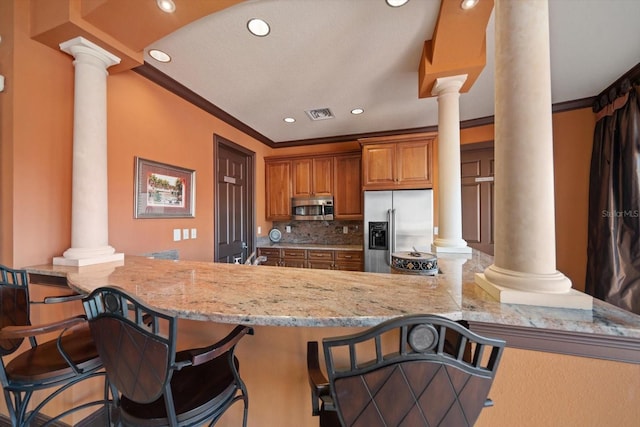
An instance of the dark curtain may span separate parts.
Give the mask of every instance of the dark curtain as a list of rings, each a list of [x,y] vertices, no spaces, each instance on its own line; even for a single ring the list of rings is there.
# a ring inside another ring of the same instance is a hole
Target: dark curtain
[[[588,250],[586,282],[586,292],[598,298],[640,315],[640,111],[638,86],[633,86],[626,79],[619,88],[614,88],[614,93],[605,98],[606,104],[600,99],[600,109],[595,128],[590,172]]]

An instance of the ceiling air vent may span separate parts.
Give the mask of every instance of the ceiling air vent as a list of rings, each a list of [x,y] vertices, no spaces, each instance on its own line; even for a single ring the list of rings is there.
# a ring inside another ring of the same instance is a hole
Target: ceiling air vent
[[[320,120],[331,119],[335,117],[329,108],[318,108],[320,109],[305,110],[306,114],[308,115],[310,119],[314,121]]]

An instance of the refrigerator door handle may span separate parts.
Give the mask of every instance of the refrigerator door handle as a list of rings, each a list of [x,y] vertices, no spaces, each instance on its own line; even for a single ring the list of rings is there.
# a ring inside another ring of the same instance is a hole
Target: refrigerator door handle
[[[396,209],[394,208],[391,210],[392,214],[392,224],[393,222],[392,229],[392,252],[396,252],[396,242],[397,238],[396,233]],[[390,259],[391,261],[391,256]]]
[[[387,247],[385,260],[388,266],[391,266],[391,261],[392,247],[394,243],[393,240],[393,230],[394,226],[393,219],[394,215],[393,214],[393,209],[387,209],[387,221],[389,229],[387,230],[388,234],[387,240]]]
[[[388,231],[389,237],[386,261],[388,266],[392,266],[392,253],[395,252],[396,236],[395,209],[390,209],[387,211],[388,223],[390,228]]]

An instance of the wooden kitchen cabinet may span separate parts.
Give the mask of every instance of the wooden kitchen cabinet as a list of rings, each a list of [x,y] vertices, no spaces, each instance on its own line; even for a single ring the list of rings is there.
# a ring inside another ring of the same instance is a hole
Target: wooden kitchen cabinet
[[[266,256],[268,260],[262,263],[262,265],[334,270],[353,271],[363,271],[363,251],[316,249],[279,248],[265,247],[260,247],[258,250],[258,256]]]
[[[266,197],[265,201],[266,207],[266,219],[271,221],[278,220],[289,220],[291,217],[291,200],[292,194],[291,185],[291,169],[292,165],[290,160],[282,160],[272,161],[265,159],[265,179]]]
[[[363,251],[335,251],[334,270],[353,271],[363,271]]]
[[[330,250],[307,250],[307,268],[318,269],[333,269],[334,261],[334,251]]]
[[[415,135],[359,139],[362,147],[363,189],[368,190],[419,189],[432,188],[433,184],[432,148],[435,134],[413,134]]]
[[[362,158],[360,153],[335,156],[334,179],[334,215],[336,219],[357,220],[363,219],[362,181],[361,166]]]
[[[281,266],[281,250],[278,248],[258,248],[257,256],[266,256],[266,261],[262,262],[262,265],[277,266]]]
[[[286,249],[286,248],[281,251],[282,262],[281,260],[281,265],[285,267],[289,267],[306,268],[306,250],[302,249]]]
[[[361,159],[361,153],[351,151],[337,154],[300,155],[265,158],[266,180],[265,184],[266,192],[266,220],[291,220],[291,197],[322,195],[334,195],[334,219],[359,220],[363,218]]]
[[[296,159],[292,161],[293,175],[293,197],[331,195],[333,191],[333,157],[312,157],[308,158]]]

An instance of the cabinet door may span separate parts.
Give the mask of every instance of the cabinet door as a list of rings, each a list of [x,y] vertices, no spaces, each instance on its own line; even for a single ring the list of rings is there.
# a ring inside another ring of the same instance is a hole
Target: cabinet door
[[[282,254],[282,261],[281,266],[287,267],[306,268],[306,251],[303,249],[286,249],[282,249],[281,256]]]
[[[281,266],[280,249],[272,248],[258,248],[258,256],[264,256],[268,259],[262,263],[262,265],[277,266]]]
[[[431,140],[427,141],[422,141],[407,143],[398,143],[396,147],[397,163],[397,184],[405,188],[431,188],[432,184],[432,172],[431,168],[432,160]]]
[[[361,182],[361,155],[356,154],[354,155],[336,156],[335,160],[334,187],[334,211],[336,219],[363,219],[362,187]]]
[[[333,157],[327,157],[323,158],[316,158],[312,159],[313,168],[312,173],[313,191],[314,195],[329,195],[333,194]]]
[[[291,161],[275,161],[273,162],[265,162],[265,174],[266,181],[265,185],[266,191],[266,220],[288,220],[291,216]]]
[[[333,161],[332,157],[323,157],[319,158],[311,158],[297,159],[292,161],[293,171],[293,197],[321,195],[331,195],[333,188]]]
[[[338,270],[349,271],[363,271],[363,251],[335,251],[335,258],[334,269]]]
[[[313,178],[312,174],[313,164],[312,159],[297,159],[292,161],[293,177],[293,197],[310,196],[313,194]]]
[[[365,146],[362,153],[363,175],[363,186],[367,189],[380,189],[394,187],[396,180],[396,159],[395,144],[388,143],[382,144],[373,144]]]

